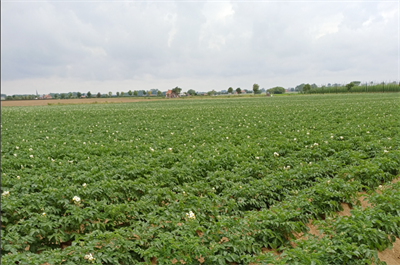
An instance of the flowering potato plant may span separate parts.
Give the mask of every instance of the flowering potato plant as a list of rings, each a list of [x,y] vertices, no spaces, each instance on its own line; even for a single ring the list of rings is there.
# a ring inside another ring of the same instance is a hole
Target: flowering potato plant
[[[381,264],[376,251],[388,248],[400,234],[400,186],[390,182],[399,176],[400,160],[399,96],[395,94],[345,95],[199,100],[183,100],[110,104],[1,108],[1,264],[225,264],[232,262],[239,264],[367,264],[371,262]],[[359,192],[367,193],[372,207],[360,208],[357,198]],[[334,213],[342,210],[342,202],[351,206],[351,216],[338,216]],[[321,235],[312,236],[307,225],[311,219],[319,227]],[[279,251],[280,259],[270,252],[265,250]],[[299,234],[306,235],[307,239],[297,238]]]

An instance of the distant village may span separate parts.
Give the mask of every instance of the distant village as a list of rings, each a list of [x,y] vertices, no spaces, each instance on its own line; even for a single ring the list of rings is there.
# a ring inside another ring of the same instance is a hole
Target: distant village
[[[292,88],[285,89],[280,87],[280,92],[273,88],[267,90],[263,88],[254,90],[243,89],[239,88],[234,89],[230,88],[226,90],[217,91],[213,90],[206,92],[201,92],[190,89],[185,92],[180,88],[176,87],[167,91],[160,91],[159,89],[141,90],[132,90],[113,93],[112,92],[106,93],[93,93],[89,92],[85,93],[79,92],[57,93],[41,94],[37,92],[34,94],[19,94],[11,95],[1,94],[1,100],[45,100],[49,99],[94,98],[103,98],[126,97],[155,97],[172,98],[196,96],[217,96],[245,94],[269,94],[268,91],[272,94],[293,93],[299,92]]]

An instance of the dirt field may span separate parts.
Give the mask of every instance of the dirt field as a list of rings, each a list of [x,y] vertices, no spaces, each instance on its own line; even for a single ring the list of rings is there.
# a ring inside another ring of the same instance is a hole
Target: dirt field
[[[12,101],[14,100],[1,101],[1,107],[14,106],[38,106],[58,104],[89,104],[97,102],[98,103],[121,103],[132,102],[147,101],[162,100],[166,100],[159,98],[150,99],[138,98],[93,98],[87,99],[59,99],[37,100],[18,100]]]

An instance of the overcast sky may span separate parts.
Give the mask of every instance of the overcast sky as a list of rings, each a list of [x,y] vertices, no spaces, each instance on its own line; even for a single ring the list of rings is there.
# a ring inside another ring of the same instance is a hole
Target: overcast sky
[[[342,83],[353,81],[399,81],[399,1],[393,1],[261,1],[76,1],[20,1],[1,1],[1,92],[7,94],[43,93],[79,91],[83,92],[102,93],[156,88],[165,91],[177,86],[198,91],[222,90],[230,87],[248,89],[255,83],[266,89],[276,86],[293,87],[301,83],[314,83],[318,85],[337,82]]]

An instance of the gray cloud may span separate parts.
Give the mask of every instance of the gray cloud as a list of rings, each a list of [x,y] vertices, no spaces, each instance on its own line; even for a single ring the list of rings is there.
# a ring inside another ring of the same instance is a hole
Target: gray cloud
[[[225,89],[230,86],[248,88],[255,82],[266,88],[278,85],[292,87],[303,82],[322,84],[358,80],[394,81],[399,79],[398,58],[398,3],[368,2],[330,3],[318,2],[207,2],[50,2],[2,2],[2,45],[1,54],[2,94],[33,93],[37,88],[40,93],[75,91],[114,92],[123,90],[157,88],[165,90],[178,85],[186,90],[192,88],[201,91]]]

